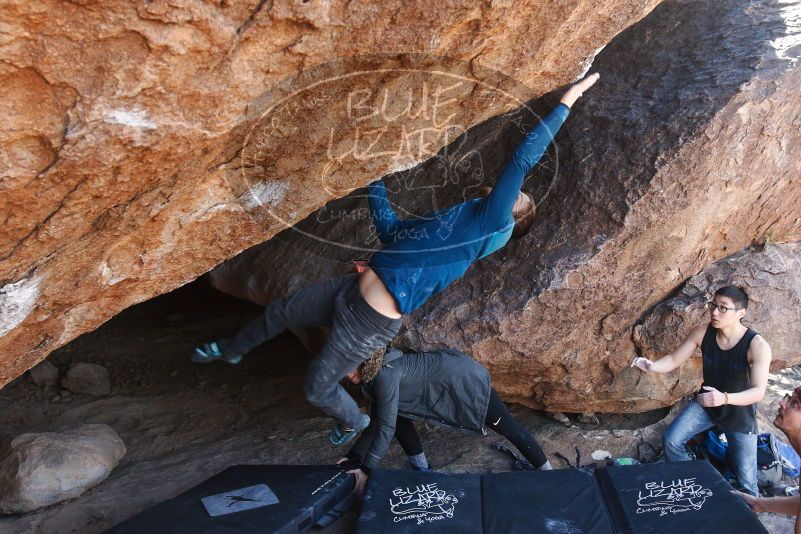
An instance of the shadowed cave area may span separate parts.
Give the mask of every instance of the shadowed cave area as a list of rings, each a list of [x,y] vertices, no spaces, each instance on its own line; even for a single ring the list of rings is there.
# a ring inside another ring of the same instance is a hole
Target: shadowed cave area
[[[108,369],[111,387],[109,396],[99,397],[66,393],[64,388],[39,388],[26,374],[0,391],[0,439],[4,448],[12,438],[23,432],[50,431],[88,423],[103,423],[114,428],[125,443],[128,452],[106,481],[76,499],[27,514],[0,518],[0,532],[99,532],[143,509],[177,495],[231,465],[247,463],[288,464],[334,463],[342,454],[325,440],[333,422],[305,402],[300,384],[310,356],[290,332],[257,348],[237,367],[218,362],[206,365],[192,364],[188,358],[194,345],[205,340],[230,334],[261,311],[261,307],[221,294],[201,279],[175,291],[130,308],[95,331],[84,335],[47,357],[63,374],[72,362],[98,363]],[[513,404],[509,406],[513,415],[534,432],[548,455],[559,452],[574,462],[578,445],[583,463],[592,463],[591,453],[600,448],[618,456],[653,457],[668,409],[639,414],[598,414],[600,425],[581,423],[577,414],[568,414],[570,426],[551,420],[546,414]],[[483,438],[417,424],[429,459],[435,469],[451,473],[508,471],[511,458],[490,448],[504,439],[491,433]],[[382,465],[392,468],[405,468],[405,455],[395,442]],[[357,515],[353,511],[325,532],[351,532]],[[564,463],[554,457],[554,466]]]
[[[650,357],[670,351],[703,316],[702,305],[715,286],[736,282],[756,295],[748,319],[774,346],[774,363],[765,400],[759,404],[760,429],[782,435],[771,423],[780,398],[800,381],[799,330],[776,323],[773,310],[783,309],[787,325],[801,324],[801,219],[797,218],[799,161],[785,154],[799,141],[796,48],[777,54],[774,43],[793,32],[784,2],[666,1],[610,41],[594,58],[592,69],[602,73],[602,82],[573,111],[540,165],[527,179],[523,189],[538,199],[538,219],[531,233],[471,267],[464,277],[406,319],[395,345],[418,350],[452,347],[468,353],[490,369],[495,387],[510,403],[511,413],[536,436],[555,468],[591,463],[605,454],[651,462],[661,449],[663,430],[701,381],[698,359],[667,377],[646,376],[627,367],[634,353]],[[155,504],[175,496],[234,464],[332,464],[345,453],[328,445],[327,435],[334,423],[306,402],[301,388],[311,355],[302,341],[288,331],[248,354],[240,365],[190,363],[189,355],[200,342],[227,337],[262,311],[261,304],[348,270],[375,242],[362,188],[311,213],[295,226],[230,258],[185,286],[129,308],[49,354],[44,362],[0,389],[0,458],[22,433],[59,431],[87,424],[106,424],[119,434],[126,452],[106,480],[76,498],[24,514],[0,516],[0,532],[100,532]],[[428,161],[384,177],[396,205],[414,215],[469,198],[479,187],[491,185],[525,130],[557,102],[562,88],[529,102],[528,106],[484,120]],[[481,438],[418,423],[426,453],[433,469],[447,473],[508,472],[511,459],[491,447],[504,439],[492,433]],[[97,364],[108,373],[108,390],[96,394],[80,393],[67,376],[79,364]],[[407,459],[395,441],[381,466],[405,469]],[[772,532],[789,532],[787,519],[763,514],[760,518]],[[352,511],[325,532],[353,532],[357,513]],[[253,172],[262,172],[271,162],[256,162]],[[241,132],[233,132],[229,144],[235,148]],[[50,379],[39,378],[47,366]]]

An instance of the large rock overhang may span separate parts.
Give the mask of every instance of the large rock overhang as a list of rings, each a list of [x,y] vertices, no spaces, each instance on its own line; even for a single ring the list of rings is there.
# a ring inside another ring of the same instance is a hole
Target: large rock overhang
[[[701,371],[696,359],[667,376],[644,375],[628,366],[636,351],[656,354],[634,330],[647,322],[650,333],[660,329],[649,310],[670,297],[694,274],[719,270],[718,262],[732,254],[766,242],[791,242],[801,240],[801,189],[796,182],[801,169],[798,95],[799,3],[669,1],[660,5],[646,18],[621,34],[599,53],[593,65],[603,79],[572,112],[544,164],[528,180],[524,188],[540,199],[537,224],[529,235],[480,262],[461,279],[410,317],[398,344],[419,350],[447,346],[465,350],[490,368],[498,391],[533,406],[566,411],[641,411],[668,405],[698,387]],[[211,274],[212,283],[222,290],[260,303],[318,280],[347,271],[358,252],[339,245],[370,244],[371,234],[364,217],[366,206],[359,192],[328,205],[275,239],[223,264]],[[482,163],[484,184],[488,186],[520,136],[513,117],[496,117],[470,130],[468,143],[455,142],[455,156]],[[459,186],[420,193],[420,187],[405,187],[411,177],[431,186],[442,183],[441,166],[435,157],[418,167],[387,177],[394,201],[414,214],[461,199]],[[781,340],[763,312],[752,325],[774,339],[774,359],[784,365],[800,363],[786,335]],[[549,95],[525,109],[544,109],[555,100]],[[740,279],[756,292],[762,283],[757,277]],[[465,170],[456,181],[461,187],[470,180]]]
[[[265,202],[300,219],[352,186],[363,185],[392,170],[390,162],[368,167],[346,166],[347,182],[333,195],[309,183],[308,169],[321,154],[308,152],[309,144],[286,145],[271,163],[286,174],[259,174],[255,207],[250,192],[242,189],[241,171],[251,163],[240,152],[248,131],[276,101],[309,82],[309,75],[345,58],[357,57],[349,66],[395,69],[399,66],[445,69],[496,86],[508,79],[523,100],[540,96],[577,78],[600,47],[656,6],[659,0],[613,1],[451,3],[423,9],[401,1],[362,6],[348,2],[186,2],[180,7],[166,1],[86,3],[37,0],[5,4],[0,69],[4,119],[0,136],[3,151],[2,206],[3,235],[0,244],[0,385],[5,384],[81,333],[92,330],[128,306],[179,287],[250,246],[267,240],[284,226],[261,212]],[[492,103],[477,93],[458,94],[462,124],[467,128],[507,110],[507,102]],[[324,121],[319,132],[337,131],[343,139],[354,136],[355,122]],[[270,167],[248,168],[254,176]]]

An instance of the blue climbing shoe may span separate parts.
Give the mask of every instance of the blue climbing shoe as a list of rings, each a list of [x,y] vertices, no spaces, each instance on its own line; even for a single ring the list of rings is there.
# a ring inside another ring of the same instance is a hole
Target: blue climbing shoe
[[[217,342],[207,342],[209,343],[204,343],[200,346],[195,348],[191,356],[191,361],[197,363],[209,363],[213,361],[218,360],[231,364],[237,364],[241,362],[243,356],[239,355],[233,356],[224,354],[221,350]]]
[[[328,438],[332,445],[337,446],[343,445],[351,441],[357,434],[368,426],[370,422],[370,417],[363,413],[361,420],[357,427],[352,429],[345,427],[338,423],[330,433]]]

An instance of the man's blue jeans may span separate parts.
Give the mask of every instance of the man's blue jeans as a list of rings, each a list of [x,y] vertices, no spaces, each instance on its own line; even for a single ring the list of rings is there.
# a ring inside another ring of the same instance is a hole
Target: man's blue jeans
[[[666,430],[664,436],[664,446],[666,459],[670,462],[689,460],[693,459],[686,447],[686,443],[695,435],[717,425],[696,401],[692,401],[676,418]],[[745,490],[755,496],[759,495],[757,485],[757,433],[732,432],[722,428],[728,442],[727,455],[727,465]]]

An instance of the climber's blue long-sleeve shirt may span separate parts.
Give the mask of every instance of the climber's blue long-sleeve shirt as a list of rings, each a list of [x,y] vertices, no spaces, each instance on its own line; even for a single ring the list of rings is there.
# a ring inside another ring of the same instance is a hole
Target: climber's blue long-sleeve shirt
[[[384,248],[373,255],[369,263],[395,300],[401,313],[410,313],[464,274],[473,262],[501,248],[510,239],[514,224],[512,210],[527,173],[537,164],[558,130],[568,116],[569,108],[560,103],[550,114],[527,134],[505,167],[489,195],[439,210],[415,219],[398,219],[390,203],[382,179],[373,183],[368,187],[369,200],[374,224]]]

